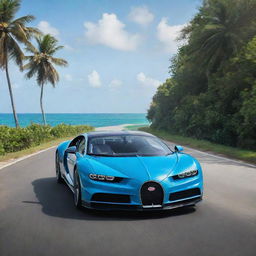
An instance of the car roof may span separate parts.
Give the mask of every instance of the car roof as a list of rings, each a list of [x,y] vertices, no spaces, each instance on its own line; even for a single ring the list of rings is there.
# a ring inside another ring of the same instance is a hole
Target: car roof
[[[155,136],[149,133],[140,131],[95,131],[91,132],[85,133],[89,138],[95,137],[112,136],[117,136],[124,135],[122,136],[129,135],[133,135],[146,136],[155,137]]]

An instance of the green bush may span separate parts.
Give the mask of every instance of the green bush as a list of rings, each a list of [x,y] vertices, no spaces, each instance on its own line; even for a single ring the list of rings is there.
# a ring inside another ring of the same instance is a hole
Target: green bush
[[[81,133],[87,132],[93,130],[93,127],[85,125],[80,125],[74,126],[63,124],[58,125],[54,127],[48,125],[44,126],[37,124],[32,124],[25,128],[14,128],[6,126],[0,126],[0,155],[10,152],[14,152],[29,148],[33,146],[38,145],[43,142],[46,142],[58,138],[73,136],[75,136]]]
[[[0,141],[0,155],[3,155],[5,152],[3,146],[3,145]]]

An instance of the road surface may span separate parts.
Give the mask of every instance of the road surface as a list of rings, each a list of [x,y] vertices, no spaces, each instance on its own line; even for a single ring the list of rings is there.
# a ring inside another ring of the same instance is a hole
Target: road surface
[[[219,256],[256,256],[256,167],[242,164],[238,162],[209,155],[189,149],[184,150],[196,157],[201,163],[204,171],[205,187],[204,201],[198,205],[196,209],[184,210],[184,209],[150,213],[137,212],[101,212],[85,210],[81,211],[76,210],[73,204],[72,194],[65,185],[57,184],[55,180],[54,159],[54,149],[50,149],[0,170],[0,256],[12,255],[21,256],[59,255],[84,256],[99,255],[116,255],[120,256],[133,255],[162,256],[160,255]]]

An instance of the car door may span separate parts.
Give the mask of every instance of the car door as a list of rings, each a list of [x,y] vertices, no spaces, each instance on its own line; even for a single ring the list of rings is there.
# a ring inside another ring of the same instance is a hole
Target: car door
[[[74,167],[76,163],[77,159],[77,156],[80,155],[84,154],[85,146],[85,137],[83,136],[79,136],[73,140],[70,144],[69,147],[71,147],[75,146],[76,148],[76,153],[67,153],[67,157],[66,155],[67,161],[67,178],[70,184],[73,185],[74,173]]]

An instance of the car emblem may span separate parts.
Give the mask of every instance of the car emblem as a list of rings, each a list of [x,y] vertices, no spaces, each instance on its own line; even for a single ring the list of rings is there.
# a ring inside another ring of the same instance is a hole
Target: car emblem
[[[152,192],[155,191],[156,188],[151,186],[149,188],[148,186],[148,191]]]

